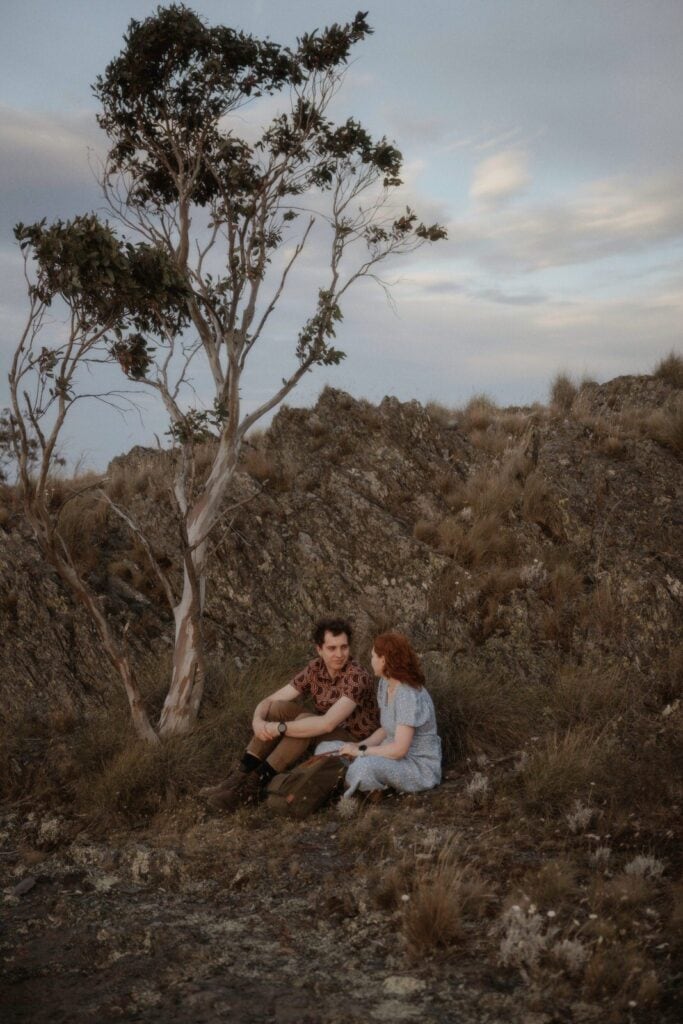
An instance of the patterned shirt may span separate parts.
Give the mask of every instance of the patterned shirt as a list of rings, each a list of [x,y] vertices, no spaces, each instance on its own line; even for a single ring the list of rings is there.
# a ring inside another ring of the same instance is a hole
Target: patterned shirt
[[[323,659],[319,657],[313,660],[297,675],[291,680],[291,684],[303,695],[310,694],[319,713],[325,714],[333,704],[342,697],[349,697],[357,705],[340,727],[348,730],[355,739],[362,739],[372,734],[379,726],[379,712],[375,692],[374,681],[369,673],[353,659],[349,659],[333,680],[329,674]]]

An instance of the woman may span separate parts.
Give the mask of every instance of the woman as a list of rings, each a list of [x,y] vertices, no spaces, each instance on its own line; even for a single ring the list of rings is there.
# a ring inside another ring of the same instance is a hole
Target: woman
[[[406,637],[398,633],[385,633],[375,638],[371,660],[373,672],[379,677],[378,698],[381,727],[361,743],[323,743],[318,745],[317,752],[335,751],[353,759],[346,776],[347,789],[345,796],[349,797],[357,791],[366,792],[390,787],[401,792],[416,792],[435,787],[441,780],[441,742],[436,730],[435,712],[432,700],[424,685],[424,677],[417,657]]]

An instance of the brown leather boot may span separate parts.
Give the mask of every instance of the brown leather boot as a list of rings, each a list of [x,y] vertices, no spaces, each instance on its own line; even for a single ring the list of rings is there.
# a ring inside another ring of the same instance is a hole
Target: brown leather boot
[[[265,788],[257,771],[247,773],[240,771],[240,777],[234,780],[229,780],[206,798],[207,805],[214,809],[229,811],[234,810],[241,806],[258,803],[266,797]]]
[[[214,785],[204,787],[200,789],[198,795],[202,798],[207,798],[224,790],[229,787],[235,786],[244,780],[247,774],[246,770],[242,767],[241,763],[237,762],[233,766],[228,775],[222,782]]]

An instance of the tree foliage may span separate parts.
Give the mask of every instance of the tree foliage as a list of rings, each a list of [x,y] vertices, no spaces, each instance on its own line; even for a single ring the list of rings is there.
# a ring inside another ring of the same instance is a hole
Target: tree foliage
[[[291,392],[303,375],[317,365],[335,365],[345,356],[335,343],[346,291],[362,277],[376,278],[380,263],[446,236],[441,226],[421,223],[414,211],[391,200],[401,181],[401,154],[387,138],[374,139],[354,117],[336,124],[328,113],[353,47],[372,32],[362,11],[351,22],[302,35],[292,49],[224,26],[209,27],[186,6],[172,4],[142,21],[131,21],[122,50],[93,85],[102,109],[97,120],[111,142],[101,180],[114,226],[88,214],[66,223],[18,225],[17,238],[34,262],[35,276],[30,291],[32,323],[14,366],[14,421],[24,450],[36,438],[43,455],[37,491],[44,485],[57,436],[41,426],[51,404],[58,433],[69,405],[78,396],[75,381],[79,367],[105,352],[119,363],[128,380],[157,392],[170,416],[169,433],[179,449],[174,487],[183,551],[182,579],[165,577],[165,589],[177,623],[173,678],[160,723],[161,732],[186,729],[197,714],[203,683],[202,619],[209,534],[221,515],[247,430]],[[292,369],[258,409],[242,411],[241,378],[254,345],[267,341],[272,316],[303,251],[315,245],[318,278],[309,308],[292,337]],[[64,344],[48,348],[37,346],[44,312],[58,296],[69,312],[69,327]],[[188,384],[190,365],[202,357],[214,388],[213,400],[198,405]],[[211,435],[216,439],[215,457],[204,485],[197,490],[193,449]],[[281,110],[264,125],[259,125],[259,101],[278,96]],[[18,385],[33,374],[33,396]],[[248,123],[243,110],[249,105],[255,114]]]

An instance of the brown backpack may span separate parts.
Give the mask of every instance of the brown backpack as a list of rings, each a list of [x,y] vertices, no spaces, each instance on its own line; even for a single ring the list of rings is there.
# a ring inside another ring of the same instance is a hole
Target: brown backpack
[[[267,806],[277,814],[297,819],[302,819],[313,813],[334,795],[341,792],[347,765],[344,759],[336,755],[321,754],[315,755],[289,771],[277,774],[267,787]]]

